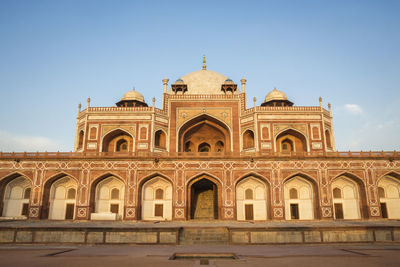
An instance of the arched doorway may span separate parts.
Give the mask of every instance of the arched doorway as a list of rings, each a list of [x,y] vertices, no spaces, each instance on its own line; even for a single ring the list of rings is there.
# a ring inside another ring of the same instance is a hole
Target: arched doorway
[[[142,187],[141,206],[141,215],[142,220],[172,220],[172,184],[164,178],[158,177],[154,177],[144,183]]]
[[[5,186],[3,193],[4,198],[2,199],[3,203],[3,207],[2,214],[3,217],[18,217],[23,216],[28,217],[28,212],[30,195],[31,191],[31,184],[29,180],[22,176],[20,176],[15,178],[11,178],[11,180],[7,179]]]
[[[198,178],[193,180],[188,186],[188,213],[190,219],[207,220],[211,220],[218,219],[219,217],[220,195],[219,188],[216,182],[212,181],[213,180],[206,176],[202,176]]]
[[[178,140],[178,151],[183,152],[218,152],[231,151],[230,129],[222,122],[210,116],[206,115],[202,115],[191,120],[187,122],[179,129]]]
[[[259,179],[250,176],[250,177],[245,178],[238,183],[236,189],[236,200],[237,216],[237,220],[267,220],[267,188],[266,184]]]

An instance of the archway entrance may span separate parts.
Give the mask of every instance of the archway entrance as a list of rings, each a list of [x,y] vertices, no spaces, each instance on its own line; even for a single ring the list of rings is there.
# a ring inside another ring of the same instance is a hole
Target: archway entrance
[[[218,189],[217,185],[213,182],[205,178],[203,178],[193,182],[190,186],[190,190],[189,194],[190,198],[189,201],[190,205],[189,209],[190,213],[190,219],[209,220],[218,219]]]

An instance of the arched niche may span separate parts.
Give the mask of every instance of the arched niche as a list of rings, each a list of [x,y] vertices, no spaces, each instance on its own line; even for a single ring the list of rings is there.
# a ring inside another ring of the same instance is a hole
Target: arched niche
[[[285,181],[284,186],[285,213],[285,220],[311,220],[317,218],[316,214],[317,208],[316,209],[317,198],[315,194],[315,186],[309,180],[304,178],[300,176],[295,176]]]
[[[77,186],[77,182],[72,178],[67,176],[63,176],[65,177],[60,178],[52,183],[50,190],[50,203],[49,214],[48,218],[55,220],[74,219],[75,214],[76,198]]]
[[[365,186],[362,180],[356,176],[350,173],[344,173],[334,178],[331,183],[331,193],[333,198],[333,189],[335,188],[336,182],[337,181],[347,181],[348,186],[352,184],[353,188],[353,190],[355,193],[355,197],[354,197],[358,202],[359,218],[361,219],[365,219],[369,217],[368,212],[368,210],[366,192]],[[353,215],[357,214],[354,210]],[[344,194],[343,190],[341,189],[342,194]],[[348,187],[347,190],[351,189]],[[351,203],[350,201],[347,202]],[[343,208],[345,208],[344,205]],[[355,203],[354,201],[353,204]]]
[[[328,129],[326,129],[325,132],[326,145],[328,149],[332,149],[332,144],[331,135]]]
[[[395,178],[388,175],[381,178],[378,183],[378,192],[381,210],[382,218],[395,219],[400,219],[400,181],[396,178]]]
[[[104,137],[102,141],[102,152],[132,152],[133,150],[133,139],[131,135],[124,131],[120,129],[119,129],[112,131],[105,136]]]
[[[115,220],[122,219],[124,215],[125,184],[119,179],[111,175],[103,178],[99,178],[96,182],[92,184],[91,195],[91,211],[92,209],[91,218],[93,220]]]
[[[79,150],[83,148],[84,138],[84,131],[82,130],[79,131],[78,140],[78,145],[77,149]]]
[[[259,179],[255,177],[250,176],[243,179],[237,183],[236,188],[236,198],[237,220],[267,220],[268,209],[267,206],[268,192],[267,187],[265,183]]]
[[[150,179],[143,184],[141,190],[141,220],[172,220],[172,186],[171,182],[161,177],[157,176]]]
[[[360,201],[360,197],[358,185],[352,180],[346,177],[341,176],[333,180],[331,185],[333,204],[334,211],[334,215],[335,219],[361,219]]]
[[[307,141],[305,136],[299,132],[292,129],[288,129],[280,133],[276,138],[276,148],[278,152],[306,152],[307,150]]]
[[[157,130],[155,133],[154,141],[154,145],[156,148],[165,149],[166,149],[166,135],[163,130]]]
[[[61,173],[52,177],[45,182],[42,195],[42,207],[40,217],[42,219],[50,219],[61,220],[66,218],[70,219],[72,213],[73,220],[75,212],[75,207],[76,191],[75,192],[75,200],[69,199],[68,201],[68,191],[65,190],[73,187],[77,191],[77,180],[65,173]],[[62,193],[59,191],[65,191],[65,195],[61,197]],[[63,184],[68,186],[66,188]],[[67,208],[68,210],[68,217],[67,214]],[[60,186],[58,190],[56,189]],[[72,208],[72,203],[74,205]]]
[[[250,130],[246,130],[243,134],[243,149],[250,149],[255,147],[255,143],[254,132]]]
[[[198,145],[198,152],[211,152],[211,147],[209,143],[205,142],[204,142]]]
[[[210,147],[209,151],[214,152],[218,150],[217,143],[220,142],[224,145],[224,151],[229,150],[230,152],[231,144],[230,129],[222,122],[208,115],[202,115],[187,122],[179,129],[178,134],[178,151],[183,152],[197,152],[200,144],[206,142]]]
[[[5,183],[4,184],[1,189],[3,192],[1,195],[3,196],[2,201],[2,216],[5,217],[22,217],[20,216],[28,217],[29,202],[31,189],[31,182],[26,178],[22,176],[16,175],[16,177],[11,178],[1,182]]]

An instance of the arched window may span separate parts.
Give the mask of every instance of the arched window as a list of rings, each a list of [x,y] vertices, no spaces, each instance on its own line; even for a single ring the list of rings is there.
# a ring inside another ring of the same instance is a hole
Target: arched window
[[[289,152],[293,151],[293,142],[289,139],[284,139],[282,142],[282,152]]]
[[[91,127],[90,130],[89,138],[93,140],[94,139],[96,139],[97,132],[97,128],[95,127]]]
[[[254,148],[254,133],[250,130],[246,130],[244,134],[243,135],[243,149]]]
[[[296,188],[291,188],[289,191],[289,195],[290,199],[298,199],[298,192]]]
[[[252,200],[253,198],[253,190],[249,188],[245,190],[245,199],[248,200]]]
[[[116,151],[119,152],[127,152],[128,150],[128,143],[125,139],[121,139],[117,141],[116,146]]]
[[[75,188],[72,188],[68,189],[67,195],[67,199],[75,199],[76,194],[76,190]]]
[[[31,188],[29,187],[30,188],[26,188],[24,192],[24,199],[29,199],[30,198]]]
[[[164,199],[164,190],[159,188],[159,189],[156,190],[155,195],[155,199]]]
[[[194,148],[194,146],[192,142],[190,141],[189,141],[185,143],[185,152],[191,152],[195,151]]]
[[[166,147],[166,137],[165,133],[161,130],[157,130],[159,131],[156,131],[155,136],[155,147],[161,148],[165,149]]]
[[[210,152],[211,148],[209,144],[204,142],[205,143],[200,144],[198,148],[198,152]]]
[[[336,188],[333,189],[333,197],[336,198],[342,198],[342,194],[341,189],[336,187]]]
[[[218,141],[215,145],[215,152],[223,152],[224,150],[224,143],[222,141]]]
[[[84,137],[84,132],[82,129],[79,133],[78,144],[78,149],[82,149],[83,145]]]
[[[115,188],[114,187],[111,191],[111,199],[116,200],[120,199],[119,198],[119,193],[120,195],[119,189]]]
[[[332,148],[331,139],[331,138],[330,134],[328,130],[326,130],[325,133],[326,140],[326,144],[328,148]]]
[[[380,198],[385,198],[385,192],[384,188],[380,187],[378,187],[378,194]]]

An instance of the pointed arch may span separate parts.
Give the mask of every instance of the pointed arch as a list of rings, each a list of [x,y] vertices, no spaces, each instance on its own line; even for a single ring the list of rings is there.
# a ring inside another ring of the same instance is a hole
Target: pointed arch
[[[2,177],[0,181],[0,216],[4,215],[3,214],[4,208],[4,202],[6,190],[7,185],[14,180],[19,178],[21,177],[25,179],[25,180],[29,182],[30,188],[32,188],[33,182],[29,177],[20,172],[13,172],[3,177]]]
[[[311,176],[302,172],[297,172],[295,173],[290,175],[283,179],[282,183],[284,187],[286,183],[290,182],[290,180],[295,179],[293,178],[299,177],[311,184],[312,190],[312,195],[313,215],[314,219],[319,219],[321,218],[320,207],[320,203],[319,188],[317,180]]]
[[[217,183],[221,186],[222,186],[222,182],[221,179],[214,175],[205,171],[202,172],[194,175],[193,175],[186,180],[185,185],[187,186],[195,180],[196,180],[202,176],[206,176],[209,178],[206,178],[212,180]]]
[[[338,175],[335,176],[330,182],[330,187],[334,181],[335,180],[344,177],[356,183],[358,191],[359,204],[360,206],[361,218],[365,219],[369,218],[368,208],[367,201],[367,194],[366,187],[364,182],[361,178],[354,174],[350,172],[343,172]]]
[[[381,217],[391,219],[400,219],[400,176],[398,173],[391,171],[393,172],[388,172],[377,179],[377,185],[376,183],[378,194],[378,198],[380,206],[381,212]]]
[[[286,140],[290,140],[293,144],[293,151],[296,152],[308,152],[309,150],[309,141],[306,135],[301,132],[298,130],[291,127],[289,127],[282,130],[275,135],[275,151],[280,152],[282,151],[282,141]]]
[[[216,219],[220,219],[221,217],[222,195],[221,197],[222,191],[222,184],[220,180],[216,177],[205,172],[195,175],[190,178],[186,180],[187,196],[187,219],[195,219],[195,211],[197,207],[196,203],[199,196],[197,186],[203,185],[208,188],[203,192],[209,191],[213,196],[213,209],[212,207],[214,213],[213,218]]]
[[[383,179],[383,178],[388,176],[398,180],[400,181],[400,173],[399,173],[395,171],[388,171],[390,172],[386,172],[385,174],[379,176],[377,179],[376,183],[378,184],[381,179]]]
[[[172,184],[173,184],[173,180],[169,177],[162,173],[157,171],[156,171],[154,172],[153,172],[140,179],[139,184],[139,189],[145,183],[155,177],[160,177],[165,179]]]
[[[271,186],[271,182],[267,178],[260,174],[256,172],[252,171],[250,171],[241,176],[234,182],[234,186],[236,187],[238,183],[242,180],[247,178],[251,176],[261,180],[263,182],[267,184],[267,186]]]
[[[44,183],[42,197],[42,206],[40,214],[40,218],[43,219],[47,219],[49,218],[50,206],[50,198],[51,188],[54,183],[58,180],[65,177],[69,177],[72,178],[79,186],[79,180],[75,177],[66,172],[63,171],[49,177]]]
[[[143,191],[143,185],[152,179],[158,177],[160,177],[168,181],[172,185],[174,184],[171,178],[159,172],[154,172],[144,177],[139,181],[138,186],[138,190],[137,194],[136,203],[138,203],[137,208],[137,218],[138,220],[142,219],[142,215],[143,209],[142,205]],[[174,200],[174,195],[172,197]]]
[[[94,213],[96,210],[96,191],[97,187],[100,183],[106,179],[111,177],[115,178],[124,184],[125,191],[121,192],[121,193],[124,198],[125,198],[126,192],[126,184],[124,180],[118,175],[112,172],[107,172],[103,174],[94,179],[90,184],[89,207],[89,213]]]
[[[128,142],[128,147],[127,152],[133,152],[134,150],[134,144],[135,140],[134,136],[125,130],[120,128],[117,128],[112,130],[106,134],[101,138],[101,143],[100,151],[105,152],[117,152],[117,146],[116,142],[117,142],[122,139],[123,139]]]
[[[222,141],[225,145],[226,149],[224,150],[232,151],[233,145],[231,130],[229,126],[223,121],[209,114],[201,114],[194,117],[184,123],[177,129],[176,136],[177,143],[176,146],[176,151],[184,152],[185,144],[191,141],[196,149],[201,142],[197,142],[196,140],[191,140],[191,136],[195,139],[197,131],[201,131],[203,127],[209,129],[206,131],[211,131],[215,133],[215,140],[210,140],[211,151],[215,151],[214,144],[218,141]]]
[[[138,219],[147,220],[172,220],[172,205],[174,197],[173,194],[173,185],[172,180],[168,177],[157,172],[156,172],[142,179],[139,184],[138,197]],[[162,198],[157,197],[156,194],[157,190],[162,190]]]
[[[271,203],[271,188],[270,181],[261,175],[254,172],[249,172],[242,176],[234,182],[235,193],[236,219],[240,220],[247,220],[252,217],[256,220],[267,220],[271,218],[271,212],[272,208]],[[247,183],[252,181],[250,180],[252,179],[260,183],[264,186],[264,198],[260,197],[260,191],[256,184],[255,186]],[[258,197],[249,200],[245,197],[240,199],[239,195],[243,195],[247,192],[242,190],[248,190],[251,186],[252,194],[258,196]],[[251,214],[253,216],[248,216]],[[265,214],[262,212],[265,211]]]

